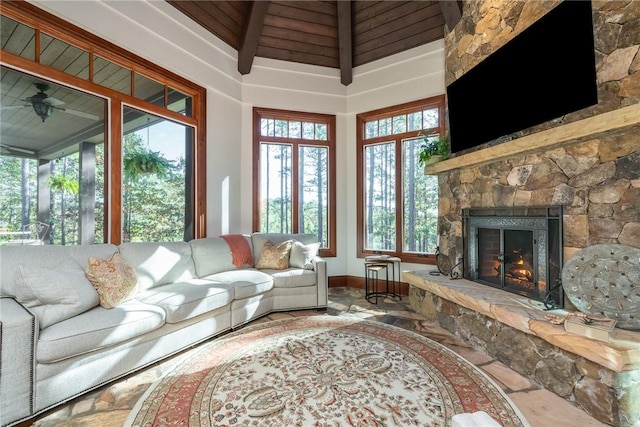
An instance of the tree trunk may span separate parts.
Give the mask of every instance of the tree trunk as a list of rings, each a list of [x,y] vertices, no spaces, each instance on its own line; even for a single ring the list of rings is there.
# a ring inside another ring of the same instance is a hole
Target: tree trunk
[[[24,158],[21,161],[21,226],[21,230],[24,230],[26,226],[30,223],[30,200],[31,198],[29,180],[29,163],[28,159]]]

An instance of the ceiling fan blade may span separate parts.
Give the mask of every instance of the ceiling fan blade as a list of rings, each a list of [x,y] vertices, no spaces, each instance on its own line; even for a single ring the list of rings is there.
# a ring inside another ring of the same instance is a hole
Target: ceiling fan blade
[[[27,105],[18,105],[2,106],[1,109],[4,110],[20,109],[21,108],[30,107],[31,105],[29,104],[25,104]]]
[[[56,108],[59,110],[69,114],[88,119],[96,121],[101,120],[99,119],[101,118],[96,115],[80,111],[70,109],[66,108]]]
[[[59,107],[65,104],[66,103],[58,99],[51,97],[47,97],[42,101],[48,105],[55,107]]]
[[[17,147],[9,146],[11,145],[2,144],[0,147],[1,147],[10,151],[23,153],[28,154],[35,154],[35,151],[27,149],[25,149]]]

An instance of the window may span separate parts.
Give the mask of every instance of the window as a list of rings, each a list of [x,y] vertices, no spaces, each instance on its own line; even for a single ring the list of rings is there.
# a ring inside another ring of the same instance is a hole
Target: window
[[[437,177],[425,175],[423,169],[418,164],[418,152],[425,139],[444,134],[444,95],[425,100],[360,114],[357,118],[357,163],[359,172],[357,185],[358,209],[358,257],[374,254],[387,254],[401,257],[403,261],[423,263],[435,262],[433,256],[437,245],[438,199],[438,188]]]
[[[205,235],[206,201],[205,176],[205,89],[150,62],[103,40],[26,2],[11,2],[3,5],[1,20],[1,106],[0,129],[4,143],[0,147],[0,167],[5,185],[0,186],[0,224],[6,235],[17,233],[30,223],[38,221],[51,225],[45,240],[48,244],[85,244],[105,242],[188,240]],[[157,166],[149,169],[149,161]]]
[[[325,256],[335,256],[335,116],[258,108],[254,108],[254,212],[253,227],[255,231],[281,233],[307,233],[316,234],[321,244],[320,255]]]
[[[123,124],[124,136],[122,149],[123,161],[123,208],[122,241],[168,241],[191,240],[189,234],[185,232],[186,214],[186,207],[190,205],[190,192],[185,190],[190,187],[186,172],[191,169],[191,158],[185,154],[192,151],[192,128],[149,114],[126,107],[124,113],[125,120]]]

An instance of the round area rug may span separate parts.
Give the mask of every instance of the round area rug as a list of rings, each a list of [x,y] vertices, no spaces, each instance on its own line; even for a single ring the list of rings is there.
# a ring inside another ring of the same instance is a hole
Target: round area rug
[[[136,405],[127,422],[129,426],[377,426],[450,426],[454,414],[484,411],[504,426],[529,426],[505,394],[480,370],[447,348],[429,339],[397,327],[363,319],[323,316],[314,316],[271,321],[251,326],[204,344],[151,387]]]

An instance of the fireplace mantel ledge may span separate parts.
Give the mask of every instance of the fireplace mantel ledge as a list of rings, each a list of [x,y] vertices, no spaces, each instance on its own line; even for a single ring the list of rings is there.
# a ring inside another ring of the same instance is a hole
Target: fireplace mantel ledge
[[[455,157],[426,167],[424,172],[429,175],[434,175],[451,170],[495,161],[518,155],[594,138],[606,136],[640,124],[640,103],[638,103],[577,121],[542,131],[500,144]]]
[[[545,314],[567,314],[564,310],[544,311],[542,303],[528,298],[463,279],[453,280],[446,276],[432,275],[430,270],[402,271],[403,281],[450,301],[491,318],[528,334],[534,335],[557,347],[585,358],[617,372],[623,372],[640,370],[640,331],[632,331],[616,328],[611,342],[607,343],[564,331],[564,326],[552,324],[545,319]]]

